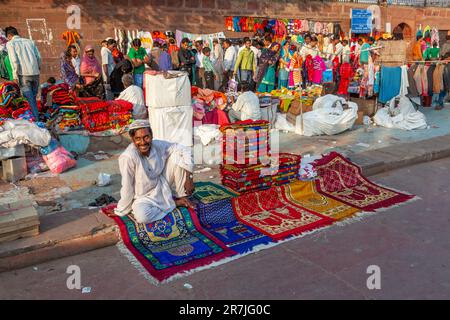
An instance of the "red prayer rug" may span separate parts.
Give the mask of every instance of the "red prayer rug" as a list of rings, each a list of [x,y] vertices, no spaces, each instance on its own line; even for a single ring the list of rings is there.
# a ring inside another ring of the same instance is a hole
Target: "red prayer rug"
[[[269,189],[243,195],[232,199],[233,208],[237,218],[244,223],[275,240],[281,240],[293,235],[297,235],[331,224],[334,220],[319,214],[300,206],[289,200],[286,195],[286,190],[284,186],[274,187]]]
[[[205,266],[236,254],[236,252],[230,249],[222,242],[203,229],[194,211],[186,208],[177,208],[162,219],[150,224],[140,224],[136,222],[132,214],[122,217],[114,215],[113,211],[117,204],[113,204],[102,209],[102,212],[112,218],[118,224],[123,242],[129,252],[125,253],[138,269],[144,268],[156,281],[164,281],[175,275],[187,272],[202,266]]]
[[[378,209],[391,207],[391,206],[406,202],[414,198],[415,196],[398,192],[375,184],[366,179],[362,174],[361,168],[351,162],[335,151],[314,162],[318,176],[315,181],[317,190],[319,193],[349,205],[365,211],[372,212]]]

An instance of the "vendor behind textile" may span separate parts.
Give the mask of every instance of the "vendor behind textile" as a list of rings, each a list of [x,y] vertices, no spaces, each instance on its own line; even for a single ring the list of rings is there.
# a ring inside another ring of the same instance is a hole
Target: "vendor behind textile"
[[[251,119],[255,121],[257,120],[261,120],[261,115],[259,99],[254,92],[250,91],[250,84],[247,82],[241,82],[237,88],[242,92],[239,96],[236,101],[232,106],[228,114],[230,122],[242,121]]]
[[[121,92],[121,93],[117,100],[122,100],[127,101],[133,104],[133,119],[146,119],[148,115],[144,100],[144,96],[142,88],[134,84],[134,77],[130,74],[124,74],[122,77],[122,82],[124,86],[125,90]]]
[[[129,133],[133,142],[128,147],[119,158],[119,166],[122,178],[121,198],[114,213],[122,217],[132,212],[138,223],[150,223],[162,219],[177,207],[175,206],[194,207],[187,197],[194,192],[193,175],[193,159],[190,149],[180,145],[164,141],[152,140],[153,136],[148,120],[136,120],[130,127]]]

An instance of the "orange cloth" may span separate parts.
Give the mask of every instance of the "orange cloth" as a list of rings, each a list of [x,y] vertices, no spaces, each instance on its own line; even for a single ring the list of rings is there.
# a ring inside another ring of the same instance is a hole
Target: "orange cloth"
[[[67,31],[63,33],[62,34],[61,38],[66,41],[67,46],[74,44],[77,44],[81,37],[76,31]]]
[[[423,61],[423,56],[421,46],[422,46],[421,42],[422,40],[418,41],[417,41],[413,47],[412,56],[413,54],[413,60],[416,61]]]

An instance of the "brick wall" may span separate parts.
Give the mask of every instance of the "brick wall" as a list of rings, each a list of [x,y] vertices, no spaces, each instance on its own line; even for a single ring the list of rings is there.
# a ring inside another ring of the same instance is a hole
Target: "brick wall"
[[[33,20],[29,21],[33,39],[37,40],[39,48],[44,60],[42,78],[59,75],[59,55],[64,49],[65,42],[60,39],[63,32],[67,30],[66,23],[68,16],[66,10],[69,5],[76,4],[81,8],[81,28],[80,32],[83,36],[82,45],[93,44],[99,50],[99,41],[109,36],[113,36],[114,28],[149,30],[173,30],[177,29],[194,33],[211,33],[224,31],[224,16],[231,15],[310,19],[324,21],[339,21],[346,32],[350,23],[349,14],[351,8],[364,8],[368,5],[312,1],[257,0],[95,0],[0,0],[0,26],[12,25],[17,27],[22,36],[28,37],[29,31],[26,19],[45,19],[46,30],[44,30],[44,20]],[[450,8],[420,8],[392,6],[381,9],[382,23],[391,22],[393,28],[400,23],[407,23],[414,31],[419,23],[426,24],[445,30],[450,30]],[[237,36],[232,32],[224,32],[229,36]]]

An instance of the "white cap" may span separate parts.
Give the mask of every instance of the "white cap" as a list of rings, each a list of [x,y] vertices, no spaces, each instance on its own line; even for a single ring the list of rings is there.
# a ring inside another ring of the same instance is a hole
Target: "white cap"
[[[150,124],[148,120],[136,120],[129,126],[129,130],[132,130],[144,128],[150,128]]]

